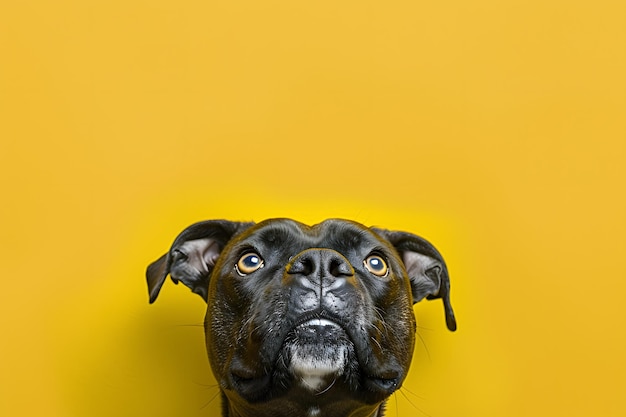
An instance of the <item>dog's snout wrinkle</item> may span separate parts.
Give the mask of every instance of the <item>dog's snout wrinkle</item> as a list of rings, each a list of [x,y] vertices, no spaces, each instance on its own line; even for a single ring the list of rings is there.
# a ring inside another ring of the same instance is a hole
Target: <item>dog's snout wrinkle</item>
[[[292,284],[292,297],[295,313],[300,314],[318,310],[327,311],[338,316],[345,309],[349,299],[355,288],[355,272],[350,262],[340,253],[334,250],[325,248],[312,248],[304,251],[293,257],[286,270]]]
[[[286,270],[288,274],[295,278],[296,285],[304,289],[314,291],[317,297],[323,297],[330,292],[338,290],[346,285],[349,278],[354,277],[355,272],[349,261],[340,253],[331,249],[317,248],[313,248],[304,251],[292,258],[291,263],[287,266]]]

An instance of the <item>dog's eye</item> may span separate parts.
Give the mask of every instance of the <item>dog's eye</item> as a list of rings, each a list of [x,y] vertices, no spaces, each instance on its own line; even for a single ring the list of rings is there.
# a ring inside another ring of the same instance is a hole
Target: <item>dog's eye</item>
[[[377,276],[382,277],[386,276],[388,272],[388,267],[385,261],[381,256],[377,255],[371,255],[364,260],[364,265],[367,270],[373,274]]]
[[[253,252],[245,254],[240,258],[235,267],[240,276],[244,276],[249,274],[263,267],[264,265],[263,259],[257,254]]]

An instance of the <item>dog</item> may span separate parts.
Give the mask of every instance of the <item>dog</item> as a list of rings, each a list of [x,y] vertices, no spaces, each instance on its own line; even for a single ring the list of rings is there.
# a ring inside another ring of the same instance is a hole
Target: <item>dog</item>
[[[383,417],[385,400],[402,385],[410,365],[415,341],[416,323],[412,306],[423,299],[443,299],[447,329],[456,331],[456,321],[450,301],[450,284],[446,265],[440,253],[426,240],[410,233],[367,227],[349,220],[330,219],[311,227],[290,219],[271,219],[258,223],[209,220],[191,225],[180,233],[167,253],[147,267],[147,277],[150,304],[155,301],[168,275],[176,283],[181,282],[208,303],[204,326],[209,361],[222,395],[222,417]]]

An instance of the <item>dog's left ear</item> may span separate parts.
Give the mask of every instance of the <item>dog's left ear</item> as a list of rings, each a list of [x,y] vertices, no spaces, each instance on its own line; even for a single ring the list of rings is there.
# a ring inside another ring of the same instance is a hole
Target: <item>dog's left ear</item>
[[[223,220],[210,220],[193,224],[180,233],[167,253],[148,266],[146,273],[150,304],[155,301],[166,278],[170,274],[172,281],[177,284],[180,280],[195,293],[199,295],[206,301],[207,297],[209,276],[221,252],[231,238],[254,224],[250,223],[234,222]]]
[[[425,298],[430,299],[442,298],[446,317],[446,323],[449,330],[455,331],[457,326],[450,300],[450,283],[447,269],[444,259],[432,244],[420,237],[406,232],[394,231],[373,228],[374,231],[389,241],[398,252],[403,262],[411,283],[414,304]]]

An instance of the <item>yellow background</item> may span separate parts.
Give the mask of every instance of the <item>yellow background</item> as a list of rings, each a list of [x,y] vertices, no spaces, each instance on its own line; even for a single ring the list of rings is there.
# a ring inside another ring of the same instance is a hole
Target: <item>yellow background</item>
[[[623,416],[626,412],[625,260],[626,238],[626,8],[622,1],[282,1],[4,0],[0,6],[0,165],[1,169],[0,416],[217,416],[219,403],[204,351],[202,327],[204,302],[184,288],[167,283],[157,303],[148,306],[144,267],[166,251],[176,234],[192,222],[216,217],[248,221],[286,215],[312,224],[328,217],[347,217],[366,224],[411,231],[430,239],[445,255],[451,273],[453,302],[460,326],[456,334],[446,331],[440,302],[424,302],[415,307],[421,335],[408,382],[390,401],[389,416]]]

